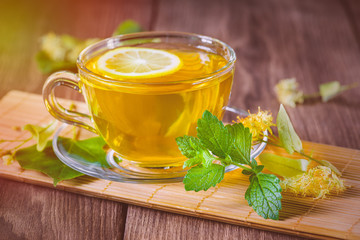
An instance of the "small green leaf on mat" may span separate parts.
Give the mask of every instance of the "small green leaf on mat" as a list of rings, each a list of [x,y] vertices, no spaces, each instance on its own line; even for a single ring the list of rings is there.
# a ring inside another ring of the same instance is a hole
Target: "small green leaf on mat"
[[[36,145],[26,148],[18,150],[15,154],[15,158],[19,163],[22,168],[39,171],[53,178],[54,186],[60,181],[75,178],[84,174],[70,168],[59,160],[53,151],[51,142],[48,142],[42,152],[36,151]],[[96,137],[80,141],[75,141],[68,138],[59,137],[58,139],[70,154],[76,155],[92,163],[98,164],[99,166],[106,167],[110,167],[106,160],[106,152],[102,148],[105,144],[104,140],[100,137]]]
[[[109,168],[110,166],[106,160],[106,153],[103,149],[102,147],[106,145],[106,142],[100,137],[95,137],[79,141],[75,141],[71,139],[63,138],[58,141],[63,141],[63,146],[68,150],[69,154],[72,154],[80,156],[87,161],[102,167]]]
[[[280,140],[282,144],[282,145],[288,153],[292,154],[294,151],[301,152],[303,148],[302,143],[299,137],[295,131],[292,124],[290,119],[285,109],[281,103],[280,108],[278,113],[276,122],[279,134]]]
[[[36,150],[36,146],[34,145],[30,147],[22,149],[17,151],[15,155],[15,159],[19,162],[20,166],[25,169],[29,169],[39,171],[47,175],[53,179],[53,183],[55,187],[58,182],[63,180],[75,178],[84,174],[74,170],[63,163],[59,160],[53,151],[51,143],[49,141],[43,151],[39,152]]]
[[[126,20],[119,24],[118,26],[115,31],[114,30],[113,36],[125,34],[134,33],[143,31],[141,26],[136,22],[132,20]]]
[[[224,177],[225,167],[221,165],[216,164],[212,164],[210,167],[206,168],[203,166],[196,166],[190,169],[187,174],[184,178],[183,182],[185,186],[185,190],[188,191],[193,190],[197,192],[201,190],[207,190],[211,187],[222,181]]]
[[[279,210],[281,210],[281,193],[280,180],[274,175],[270,174],[258,173],[250,176],[250,184],[245,194],[245,198],[248,202],[249,206],[253,207],[255,212],[266,219],[270,218],[275,220],[279,219]]]
[[[56,129],[57,123],[56,125],[57,121],[55,120],[51,122],[51,123],[44,127],[36,125],[28,124],[23,127],[23,130],[29,131],[32,135],[34,139],[35,139],[37,143],[36,147],[37,151],[42,151],[45,147],[49,139],[52,135]]]
[[[307,168],[310,162],[308,160],[304,159],[296,159],[288,158],[269,153],[264,153],[259,156],[259,158],[261,162],[265,167],[267,169],[273,173],[279,175],[283,177],[290,177],[295,176],[299,174],[301,174],[307,171]]]
[[[343,86],[337,81],[333,81],[331,82],[325,83],[320,85],[319,87],[320,91],[320,94],[323,102],[326,102],[342,93],[343,92],[350,89],[355,87],[356,85],[357,84],[343,85]]]

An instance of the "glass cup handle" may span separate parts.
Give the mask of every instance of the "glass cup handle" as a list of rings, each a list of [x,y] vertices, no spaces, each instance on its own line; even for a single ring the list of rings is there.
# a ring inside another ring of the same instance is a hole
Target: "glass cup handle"
[[[48,77],[43,87],[43,99],[46,107],[49,113],[58,120],[65,123],[81,127],[92,132],[97,133],[96,129],[88,124],[85,123],[92,119],[89,115],[64,108],[57,100],[55,96],[55,88],[59,86],[65,86],[77,91],[77,92],[82,93],[81,89],[79,85],[79,80],[77,75],[69,72],[62,71],[54,73]]]

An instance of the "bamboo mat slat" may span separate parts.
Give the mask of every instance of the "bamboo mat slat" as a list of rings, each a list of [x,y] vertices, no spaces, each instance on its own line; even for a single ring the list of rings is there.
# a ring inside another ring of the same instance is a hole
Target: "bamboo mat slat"
[[[324,239],[338,238],[347,239],[360,239],[360,150],[350,149],[308,142],[304,142],[304,149],[308,152],[312,152],[315,158],[325,159],[333,163],[342,173],[347,185],[352,185],[345,193],[325,199],[317,200],[310,198],[300,198],[287,193],[283,193],[283,208],[280,213],[280,221],[265,220],[257,215],[248,205],[244,197],[248,184],[248,178],[241,174],[241,170],[236,170],[226,174],[223,182],[205,192],[186,192],[182,183],[154,184],[137,184],[114,182],[85,176],[59,183],[56,188],[58,189],[101,198],[187,215],[205,218],[229,223],[303,236]],[[0,139],[23,139],[30,136],[28,133],[16,131],[13,126],[22,126],[28,123],[37,124],[45,124],[53,119],[45,108],[40,95],[33,94],[16,91],[10,91],[0,102]],[[7,166],[0,161],[0,177],[53,188],[52,179],[41,173],[35,171],[22,169],[17,162]],[[277,148],[268,146],[265,151],[288,155],[283,151]],[[0,149],[9,149],[16,143],[0,143]],[[85,104],[77,103],[80,109],[86,109]],[[29,143],[25,146],[33,144]]]

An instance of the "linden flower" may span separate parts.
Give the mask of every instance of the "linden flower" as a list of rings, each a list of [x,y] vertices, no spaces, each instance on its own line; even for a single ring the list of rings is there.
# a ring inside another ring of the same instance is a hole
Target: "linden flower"
[[[86,47],[99,40],[98,39],[94,39],[80,40],[69,35],[57,35],[53,33],[49,33],[41,38],[41,48],[49,57],[51,59],[55,61],[62,61],[75,62],[80,52]]]
[[[256,141],[262,139],[264,135],[263,132],[267,129],[271,135],[272,133],[271,126],[275,126],[275,124],[273,124],[273,118],[270,112],[269,114],[268,111],[261,111],[259,106],[258,110],[258,113],[254,114],[251,114],[250,111],[248,116],[244,118],[237,117],[237,121],[235,122],[242,123],[245,127],[249,128],[251,133],[252,133],[252,137],[253,141]]]
[[[41,49],[52,59],[58,61],[65,61],[67,49],[63,46],[62,42],[61,37],[53,33],[48,33],[48,34],[42,37],[41,40]]]
[[[310,169],[306,173],[282,180],[280,184],[283,190],[294,193],[297,195],[312,197],[316,199],[325,198],[328,193],[334,192],[339,193],[345,190],[346,188],[344,185],[343,180],[338,177],[330,168],[323,166],[317,166],[317,167]]]
[[[13,156],[9,154],[7,155],[2,156],[3,164],[6,165],[10,165],[14,160]]]
[[[298,83],[297,83],[295,78],[289,78],[291,79],[287,79],[281,80],[277,85],[276,83],[275,90],[276,94],[279,101],[281,103],[288,106],[295,107],[297,102],[298,103],[303,103],[304,99],[304,95],[302,91],[298,90]]]

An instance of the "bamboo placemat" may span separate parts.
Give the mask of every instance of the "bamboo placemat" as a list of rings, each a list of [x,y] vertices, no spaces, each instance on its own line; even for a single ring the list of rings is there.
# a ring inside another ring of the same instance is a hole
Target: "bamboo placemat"
[[[315,158],[330,160],[342,173],[347,185],[352,185],[349,189],[341,195],[325,199],[317,200],[310,198],[300,198],[283,192],[282,206],[279,221],[265,220],[257,215],[248,205],[244,197],[248,184],[248,178],[241,174],[241,170],[236,170],[226,174],[223,182],[205,192],[186,192],[182,183],[156,184],[135,184],[114,182],[85,176],[59,183],[56,188],[68,191],[161,210],[220,221],[233,224],[246,226],[303,236],[325,239],[331,238],[360,239],[360,150],[350,149],[313,143],[305,142],[304,146],[305,150],[311,151]],[[10,91],[0,102],[0,139],[22,139],[28,137],[29,133],[16,131],[13,126],[22,126],[28,123],[37,124],[45,124],[54,119],[47,112],[42,101],[42,97],[38,95],[16,91]],[[22,169],[17,162],[7,166],[0,161],[0,177],[50,187],[54,187],[50,178],[45,175],[35,171]],[[7,143],[1,143],[0,148],[6,150],[14,145]],[[277,152],[282,150],[268,146],[266,152]],[[85,108],[83,103],[77,103],[79,107]]]

